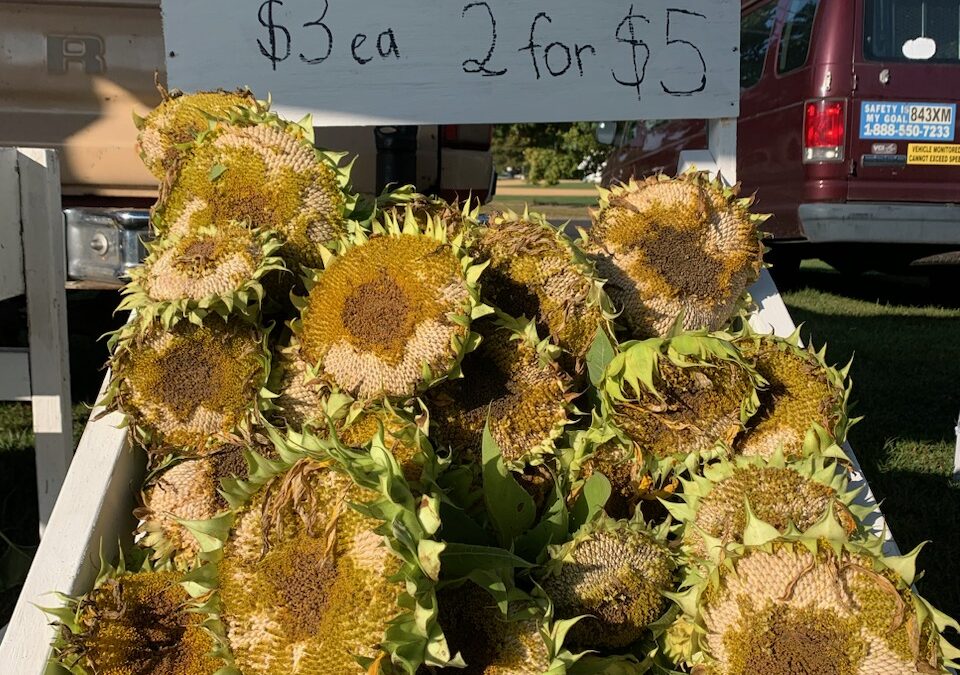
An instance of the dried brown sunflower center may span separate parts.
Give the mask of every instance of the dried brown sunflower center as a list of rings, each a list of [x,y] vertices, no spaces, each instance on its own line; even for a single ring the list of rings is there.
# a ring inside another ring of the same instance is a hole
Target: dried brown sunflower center
[[[823,610],[810,609],[794,610],[783,607],[775,607],[768,614],[765,621],[757,622],[754,629],[740,635],[739,650],[736,667],[730,673],[763,673],[767,675],[852,675],[857,672],[858,652],[852,644],[853,635],[848,627],[839,621],[835,615]],[[751,621],[758,616],[752,615]]]
[[[262,562],[262,570],[270,581],[283,603],[282,620],[292,639],[297,640],[318,637],[332,596],[331,592],[338,575],[337,565],[325,550],[325,542],[302,533],[298,538],[270,552]]]
[[[210,238],[206,238],[192,243],[184,249],[181,258],[186,261],[200,263],[209,262],[216,248],[216,243],[214,239]]]
[[[381,270],[376,278],[360,285],[349,296],[343,306],[341,316],[344,326],[361,349],[370,350],[382,347],[391,352],[401,350],[409,336],[409,332],[412,326],[410,304],[404,290],[385,270]]]
[[[161,400],[182,415],[188,414],[204,402],[214,397],[220,388],[219,378],[215,374],[217,370],[216,365],[203,350],[198,350],[194,343],[186,343],[174,347],[160,358],[159,365],[164,375],[157,383]]]
[[[448,588],[438,592],[439,621],[452,653],[460,653],[468,665],[465,669],[445,668],[439,671],[469,675],[484,675],[490,665],[496,662],[500,654],[505,633],[504,620],[490,596],[472,584],[455,588]]]
[[[704,235],[697,230],[668,227],[662,227],[657,230],[656,235],[644,242],[643,254],[648,264],[674,288],[681,294],[705,299],[716,297],[720,291],[720,283],[724,268],[722,261],[704,252]]]

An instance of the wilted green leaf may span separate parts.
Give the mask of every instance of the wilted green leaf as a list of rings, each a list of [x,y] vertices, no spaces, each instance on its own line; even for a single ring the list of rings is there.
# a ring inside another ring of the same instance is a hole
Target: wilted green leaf
[[[482,444],[483,484],[484,498],[488,513],[504,547],[509,547],[515,539],[532,527],[536,516],[535,505],[530,495],[526,493],[506,469],[502,460],[501,451],[491,433],[488,424],[484,428]]]
[[[588,523],[602,510],[611,494],[612,489],[608,479],[602,473],[594,473],[586,481],[570,515],[571,532],[576,532],[579,528]]]

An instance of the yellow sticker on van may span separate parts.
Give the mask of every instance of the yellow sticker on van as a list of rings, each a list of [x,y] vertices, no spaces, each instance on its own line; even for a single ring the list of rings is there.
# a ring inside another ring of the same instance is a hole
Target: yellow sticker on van
[[[907,163],[913,165],[949,165],[960,166],[960,144],[942,144],[910,143],[908,147]]]

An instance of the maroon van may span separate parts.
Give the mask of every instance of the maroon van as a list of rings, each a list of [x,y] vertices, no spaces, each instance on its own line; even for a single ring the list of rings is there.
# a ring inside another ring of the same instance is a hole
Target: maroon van
[[[776,244],[815,242],[817,254],[847,267],[866,266],[863,248],[871,244],[871,266],[901,263],[939,250],[960,248],[960,139],[957,134],[957,105],[960,100],[960,0],[743,0],[741,27],[741,116],[739,120],[738,171],[746,192],[758,191],[760,209],[774,213],[767,227]],[[676,172],[680,150],[706,147],[705,123],[698,120],[625,122],[617,136],[622,140],[607,162],[605,183],[657,172]],[[806,247],[774,246],[782,258],[793,258]]]

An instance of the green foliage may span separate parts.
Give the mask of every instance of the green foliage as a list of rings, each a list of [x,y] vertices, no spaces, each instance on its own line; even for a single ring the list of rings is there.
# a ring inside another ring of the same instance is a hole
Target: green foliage
[[[598,169],[606,158],[608,149],[597,142],[593,123],[584,122],[561,124],[516,124],[495,126],[492,147],[495,163],[498,168],[511,167],[522,170],[531,183],[555,184],[561,179],[580,179]]]

